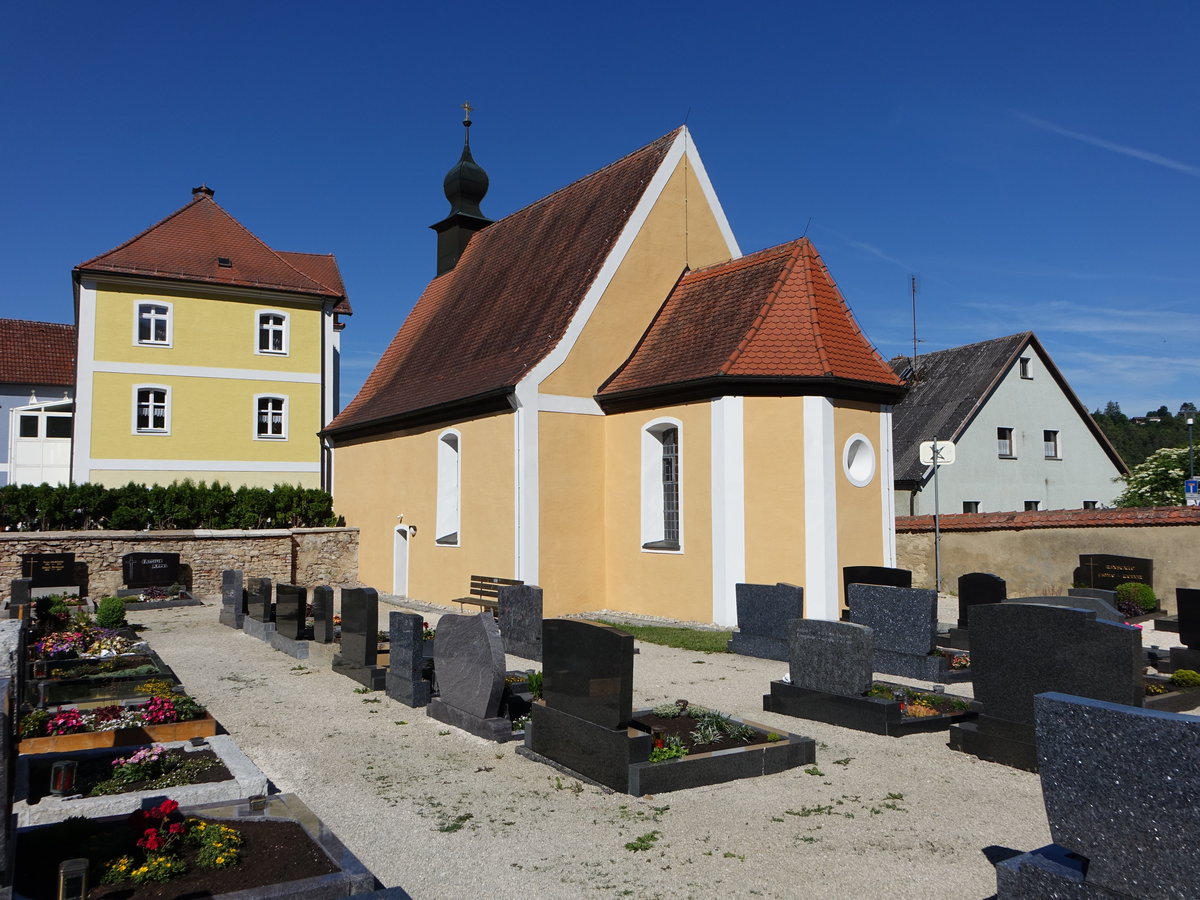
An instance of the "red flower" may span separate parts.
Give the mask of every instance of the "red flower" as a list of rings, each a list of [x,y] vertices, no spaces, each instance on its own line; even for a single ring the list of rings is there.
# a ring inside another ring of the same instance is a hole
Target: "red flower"
[[[150,828],[145,831],[144,837],[137,841],[137,845],[151,851],[156,851],[160,849],[161,845],[158,833],[156,829]]]
[[[185,827],[183,823],[178,822],[170,824],[168,831],[172,835],[181,835],[185,832]]]
[[[661,738],[655,738],[653,745],[656,748],[661,748],[665,747],[665,740]]]

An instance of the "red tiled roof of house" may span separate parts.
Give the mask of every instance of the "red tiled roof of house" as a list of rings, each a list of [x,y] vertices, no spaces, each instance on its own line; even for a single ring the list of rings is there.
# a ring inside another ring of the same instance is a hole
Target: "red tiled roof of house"
[[[473,235],[455,268],[431,282],[356,397],[327,428],[331,431],[380,422],[397,422],[424,411],[511,389],[559,342],[653,176],[680,132],[676,131],[494,223]]]
[[[1096,510],[1078,509],[1000,512],[941,515],[939,525],[940,531],[978,531],[1086,527],[1120,527],[1178,525],[1200,525],[1200,507],[1173,506],[1169,507],[1120,508]],[[896,531],[902,533],[918,533],[933,532],[933,516],[902,516],[896,518]]]
[[[904,385],[860,331],[838,288],[811,242],[803,238],[747,256],[687,273],[679,281],[632,354],[600,390],[601,398],[710,379],[832,379],[898,391]]]
[[[74,385],[76,331],[73,325],[10,319],[0,319],[0,382],[37,385]]]
[[[342,312],[349,313],[344,287],[332,256],[275,252],[217,204],[207,192],[198,190],[190,203],[119,246],[76,266],[76,272],[111,273],[243,287],[262,288],[322,297],[341,298]],[[230,266],[219,265],[219,258],[228,259]]]

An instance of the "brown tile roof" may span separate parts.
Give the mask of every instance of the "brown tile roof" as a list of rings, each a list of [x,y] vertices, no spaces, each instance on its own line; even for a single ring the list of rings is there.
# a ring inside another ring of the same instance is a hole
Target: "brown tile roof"
[[[1200,507],[1175,506],[1167,507],[1123,508],[1096,510],[1075,509],[940,515],[940,531],[977,531],[1093,527],[1134,527],[1139,526],[1200,525]],[[903,533],[931,533],[934,527],[933,516],[896,517],[896,531]]]
[[[76,331],[73,325],[10,319],[0,319],[0,382],[37,385],[74,385]]]
[[[401,423],[427,411],[510,390],[558,343],[645,190],[678,135],[677,130],[474,234],[455,268],[431,282],[356,397],[328,427],[330,432],[375,423]]]
[[[205,193],[197,192],[190,203],[114,249],[76,266],[76,273],[113,273],[184,281],[269,289],[339,299],[349,313],[344,287],[332,256],[276,252],[256,237]],[[218,257],[228,258],[233,265],[224,268],[218,264]]]
[[[823,386],[835,383],[896,395],[904,385],[860,331],[838,288],[810,240],[802,239],[683,275],[632,354],[600,390],[600,398],[648,392],[698,382],[747,384],[756,379],[770,379],[773,384],[788,382],[803,390],[805,382],[817,379]]]

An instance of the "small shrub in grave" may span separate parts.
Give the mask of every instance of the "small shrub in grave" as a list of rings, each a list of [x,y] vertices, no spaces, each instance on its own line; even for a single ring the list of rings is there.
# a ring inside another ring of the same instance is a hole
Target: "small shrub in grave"
[[[1200,673],[1189,669],[1179,669],[1171,675],[1170,680],[1171,684],[1181,688],[1200,687]]]
[[[656,762],[679,758],[691,752],[705,752],[762,743],[764,739],[754,727],[737,722],[721,712],[690,704],[684,699],[671,704],[662,704],[636,720],[643,727],[647,728],[652,736],[652,748],[649,761]]]
[[[1139,608],[1135,615],[1142,615],[1153,612],[1157,607],[1157,599],[1152,588],[1145,584],[1137,582],[1127,582],[1117,586],[1116,590],[1117,608],[1123,613],[1127,614],[1121,606],[1122,601],[1128,604],[1136,603]]]
[[[114,596],[109,596],[101,599],[98,604],[95,619],[97,625],[102,628],[117,629],[126,625],[125,603],[121,598]]]

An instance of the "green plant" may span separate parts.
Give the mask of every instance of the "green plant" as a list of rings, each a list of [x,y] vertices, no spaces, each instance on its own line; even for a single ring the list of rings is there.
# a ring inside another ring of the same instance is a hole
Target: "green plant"
[[[688,751],[679,737],[675,735],[655,738],[649,757],[649,762],[659,762],[683,757],[687,755]]]
[[[1177,687],[1196,687],[1200,686],[1200,673],[1194,670],[1186,669],[1179,669],[1171,675],[1170,682]]]
[[[656,830],[642,835],[629,842],[624,845],[626,849],[632,852],[637,852],[650,851],[660,836],[660,832]]]
[[[772,731],[767,733],[766,740],[771,743],[782,741],[784,739],[782,735]]]
[[[1118,602],[1127,601],[1135,602],[1145,612],[1153,612],[1157,606],[1157,600],[1151,587],[1145,584],[1137,582],[1125,582],[1116,587],[1116,598]]]
[[[543,683],[544,680],[542,671],[531,671],[528,674],[528,683],[529,691],[535,699],[542,699]]]
[[[1156,451],[1139,464],[1134,466],[1126,476],[1119,476],[1113,481],[1124,481],[1126,488],[1115,500],[1115,506],[1122,507],[1178,506],[1184,503],[1184,483],[1188,467],[1188,449],[1164,447]]]
[[[1165,685],[1155,682],[1147,682],[1144,686],[1144,693],[1148,696],[1154,696],[1168,693],[1168,689]]]
[[[32,710],[21,719],[20,734],[22,738],[46,736],[50,715],[47,710]]]
[[[811,776],[824,777],[824,773],[816,766],[811,766],[803,770],[805,773]]]
[[[652,713],[661,718],[677,718],[682,712],[685,707],[681,707],[676,703],[664,703],[653,707]]]
[[[438,827],[438,831],[445,833],[453,833],[462,829],[466,823],[473,818],[473,814],[465,813],[457,816],[453,819]]]
[[[125,605],[121,597],[109,596],[101,599],[98,605],[95,618],[98,626],[105,628],[118,628],[126,625]]]

